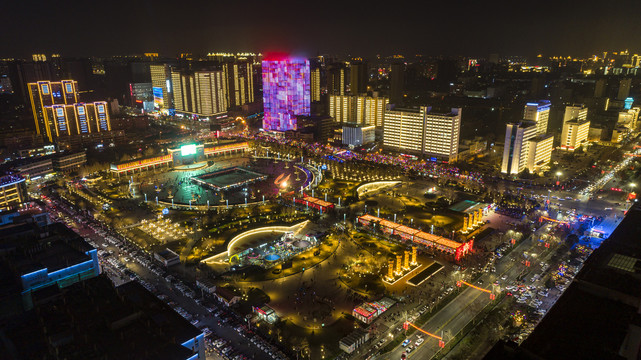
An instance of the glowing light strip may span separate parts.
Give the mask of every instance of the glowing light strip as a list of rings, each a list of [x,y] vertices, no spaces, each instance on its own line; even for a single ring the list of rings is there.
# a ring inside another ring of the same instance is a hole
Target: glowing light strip
[[[488,293],[493,293],[490,290],[484,289],[469,283],[462,280],[458,281],[463,284],[467,285],[472,288]]]
[[[405,321],[407,322],[405,323],[411,326],[417,330],[427,335],[439,340],[442,340],[442,337],[436,335],[428,332],[422,329],[410,322]]]

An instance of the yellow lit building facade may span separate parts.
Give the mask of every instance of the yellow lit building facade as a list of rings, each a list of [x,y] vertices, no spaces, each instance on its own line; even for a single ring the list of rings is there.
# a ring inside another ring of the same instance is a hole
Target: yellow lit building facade
[[[111,131],[110,119],[106,101],[102,101],[90,103],[82,103],[78,102],[77,82],[73,80],[65,80],[58,82],[42,81],[27,84],[36,128],[36,133],[49,142],[54,142],[58,138],[107,131]]]
[[[344,95],[329,95],[329,115],[337,122],[343,124],[349,123],[363,125],[373,125],[380,129],[383,125],[386,107],[389,103],[389,99],[385,97],[355,96]]]
[[[573,151],[584,143],[588,141],[588,138],[590,123],[587,119],[587,115],[588,109],[582,105],[576,106],[566,106],[564,115],[564,119],[560,145],[560,148],[564,150]]]
[[[182,73],[178,71],[172,71],[171,75],[174,92],[174,103],[177,114],[183,114],[195,116],[200,118],[207,117],[225,112],[228,108],[227,97],[227,88],[223,71],[197,71],[193,73]]]

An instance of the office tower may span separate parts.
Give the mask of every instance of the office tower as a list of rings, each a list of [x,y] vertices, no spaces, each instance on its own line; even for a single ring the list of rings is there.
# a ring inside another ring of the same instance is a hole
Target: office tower
[[[19,207],[22,204],[28,199],[27,191],[24,178],[19,175],[6,175],[1,177],[0,178],[0,211],[5,211],[10,209]]]
[[[253,78],[254,67],[252,61],[235,61],[233,62],[225,62],[223,65],[224,76],[226,83],[227,100],[229,107],[235,107],[255,102],[254,95],[254,76]]]
[[[390,103],[397,105],[403,105],[404,74],[404,64],[400,63],[392,63],[391,68],[390,95]]]
[[[528,154],[530,148],[528,142],[537,135],[537,128],[536,123],[528,121],[527,122],[515,123],[507,123],[506,130],[504,151],[501,169],[501,172],[507,174],[518,174],[527,168],[528,160]]]
[[[63,105],[53,105],[44,107],[45,117],[50,124],[51,134],[54,139],[62,137],[102,132],[106,132],[111,130],[110,120],[107,108],[107,103],[103,101],[102,102],[84,103],[79,103]]]
[[[72,80],[64,80],[60,82],[40,81],[27,84],[27,88],[34,118],[37,135],[43,136],[49,143],[53,141],[52,127],[53,125],[53,119],[47,117],[44,107],[56,105],[66,105],[78,102],[77,83]]]
[[[129,83],[129,103],[131,107],[144,109],[146,111],[153,111],[153,97],[152,86],[151,82],[144,82],[140,83]]]
[[[64,80],[60,82],[41,81],[27,84],[36,128],[36,133],[49,142],[56,142],[57,138],[111,131],[110,118],[106,102],[102,101],[87,103],[79,103],[77,85],[74,80]]]
[[[451,162],[456,161],[458,152],[458,144],[460,132],[460,126],[461,108],[452,108],[451,112],[446,114],[432,112],[430,107],[423,106],[417,109],[398,109],[386,111],[383,130],[383,146],[389,149],[428,156],[437,159],[441,159]]]
[[[321,101],[321,63],[316,59],[312,59],[310,62],[310,102],[317,102]]]
[[[383,123],[386,107],[389,103],[389,99],[385,97],[355,96],[345,95],[347,96],[333,95],[329,95],[329,114],[337,122],[343,124],[348,123],[366,125],[374,125],[379,128],[383,128]]]
[[[333,63],[328,67],[327,72],[327,88],[328,94],[341,95],[345,95],[346,91],[347,83],[346,75],[347,71],[346,67],[344,63]]]
[[[531,173],[539,172],[542,168],[550,163],[553,148],[554,136],[553,134],[541,134],[532,139],[528,143],[529,146],[528,153],[527,169]]]
[[[447,159],[448,162],[453,162],[457,160],[460,131],[462,108],[452,108],[450,113],[437,113],[430,111],[426,112],[425,117],[425,125],[423,151],[424,155],[441,159]]]
[[[171,76],[174,94],[174,102],[176,113],[187,115],[204,120],[209,120],[210,116],[224,112],[228,110],[226,82],[223,71],[197,71],[193,72],[172,70]]]
[[[310,77],[308,60],[290,58],[286,59],[262,60],[263,99],[264,110],[263,127],[265,131],[280,131],[297,130],[297,123],[296,116],[303,115],[310,115]]]
[[[424,129],[426,107],[421,107],[418,109],[400,109],[390,110],[385,112],[383,140],[384,147],[396,150],[418,154],[422,152],[423,133]]]
[[[523,119],[525,120],[532,121],[536,123],[537,130],[537,134],[541,135],[547,133],[549,114],[551,104],[549,100],[542,100],[535,102],[528,102],[525,106]]]
[[[351,62],[350,69],[350,91],[352,95],[358,95],[363,94],[367,92],[368,76],[368,72],[367,63],[360,59],[356,59]]]
[[[631,78],[625,78],[620,80],[617,97],[617,100],[624,100],[629,97],[632,80]]]
[[[582,105],[578,106],[566,106],[563,121],[563,125],[560,148],[563,149],[573,151],[583,143],[587,141],[589,131],[590,123],[587,119],[587,113],[588,109]]]
[[[149,64],[153,94],[154,98],[154,107],[156,110],[165,109],[172,109],[173,107],[171,79],[171,67],[167,64]]]
[[[605,96],[607,85],[607,81],[605,78],[601,78],[596,81],[595,86],[594,97],[597,98],[601,98]]]

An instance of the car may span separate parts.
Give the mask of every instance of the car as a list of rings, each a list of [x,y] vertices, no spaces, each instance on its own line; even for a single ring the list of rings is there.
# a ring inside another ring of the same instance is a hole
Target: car
[[[415,343],[415,346],[418,347],[420,345],[424,342],[424,339],[423,338],[419,338]]]
[[[410,342],[411,340],[409,339],[407,339],[402,342],[402,347],[406,347]]]

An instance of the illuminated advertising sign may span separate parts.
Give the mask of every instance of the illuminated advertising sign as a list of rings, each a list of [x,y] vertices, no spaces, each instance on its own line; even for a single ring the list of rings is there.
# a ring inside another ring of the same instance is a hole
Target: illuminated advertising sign
[[[99,113],[103,113],[104,111],[104,105],[98,105],[98,111]]]
[[[60,108],[60,107],[56,109],[57,116],[60,117],[64,117],[64,112],[63,108]]]
[[[66,83],[65,85],[65,89],[67,93],[73,93],[73,87],[71,83]]]
[[[181,146],[181,156],[186,156],[196,154],[196,146],[195,144],[191,144],[189,145],[185,145]]]
[[[43,95],[48,95],[49,93],[49,88],[47,84],[42,84],[41,87],[41,91]]]
[[[76,108],[78,109],[77,110],[79,115],[83,115],[85,114],[85,110],[84,107],[80,106]]]
[[[152,89],[154,100],[154,107],[155,109],[159,109],[164,106],[163,91],[161,87],[153,87]]]

